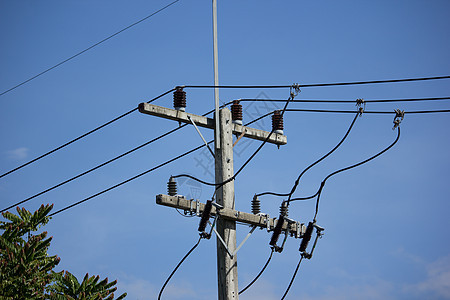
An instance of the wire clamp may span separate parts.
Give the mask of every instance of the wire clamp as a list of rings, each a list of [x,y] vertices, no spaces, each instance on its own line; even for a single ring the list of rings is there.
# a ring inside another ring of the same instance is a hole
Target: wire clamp
[[[294,83],[290,88],[290,100],[292,100],[301,92],[300,85],[298,83]]]
[[[398,127],[403,120],[405,115],[405,114],[404,110],[396,109],[394,111],[396,114],[393,121],[394,125],[393,130]]]
[[[356,99],[356,107],[358,107],[359,112],[359,116],[361,117],[366,107],[366,103],[364,99],[362,98],[358,98],[360,99]],[[364,108],[363,106],[364,104]]]

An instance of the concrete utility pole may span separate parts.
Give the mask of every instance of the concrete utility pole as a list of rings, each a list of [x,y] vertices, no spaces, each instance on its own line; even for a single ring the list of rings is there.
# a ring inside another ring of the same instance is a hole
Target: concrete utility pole
[[[234,174],[233,163],[232,119],[230,110],[224,108],[219,112],[220,132],[220,148],[216,146],[215,161],[215,182],[220,183],[232,178]],[[232,299],[238,299],[238,284],[237,261],[236,254],[231,258],[221,241],[217,237],[217,261],[219,300]],[[236,246],[236,222],[219,218],[217,222],[217,228],[218,232],[227,245],[230,252],[234,253]],[[235,209],[234,179],[218,189],[216,195],[216,202],[226,208]]]
[[[211,215],[218,216],[217,223],[217,261],[218,283],[218,300],[225,300],[238,299],[238,278],[236,253],[242,244],[236,249],[236,221],[248,224],[254,228],[258,227],[265,228],[269,231],[273,230],[278,222],[276,218],[271,219],[267,214],[253,214],[236,211],[235,206],[234,179],[218,189],[216,195],[216,202],[223,208],[212,207]],[[220,145],[215,146],[215,183],[221,183],[233,177],[233,134],[259,140],[264,140],[269,136],[270,132],[243,126],[232,121],[232,114],[228,108],[224,108],[219,111]],[[139,112],[191,124],[197,126],[211,129],[215,129],[215,120],[209,118],[188,113],[183,111],[166,108],[142,102],[139,106]],[[206,206],[198,201],[185,199],[182,195],[172,196],[160,194],[156,198],[156,204],[182,209],[200,215]],[[292,220],[283,223],[282,229],[286,236],[290,235],[299,238],[305,233],[306,227],[298,222]],[[286,136],[273,132],[267,142],[279,145],[287,144]]]

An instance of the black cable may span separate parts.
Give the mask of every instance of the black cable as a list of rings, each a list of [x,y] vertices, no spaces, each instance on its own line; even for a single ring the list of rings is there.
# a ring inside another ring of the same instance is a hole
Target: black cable
[[[0,213],[8,210],[18,205],[20,205],[33,199],[46,193],[70,182],[92,172],[110,163],[136,151],[158,140],[175,132],[188,125],[189,124],[184,124],[167,132],[153,139],[134,148],[101,164],[94,167],[88,170],[66,180],[47,189],[27,198],[1,210]],[[204,116],[214,111],[212,110],[202,115]]]
[[[357,112],[352,122],[343,138],[340,141],[335,147],[326,154],[316,161],[303,170],[300,174],[295,182],[295,183],[289,194],[289,196],[287,202],[289,205],[290,200],[298,185],[301,178],[308,170],[314,166],[319,163],[334,152],[336,150],[340,147],[347,137],[352,129],[357,119],[361,112]]]
[[[155,170],[164,166],[189,154],[196,151],[205,146],[203,143],[202,145],[201,145],[186,152],[161,164],[148,170],[130,178],[115,185],[104,190],[84,199],[57,211],[49,215],[49,216],[53,216],[59,213],[71,208],[80,204],[96,197],[100,195],[116,188],[120,186],[138,178]],[[208,144],[212,142],[211,140]]]
[[[283,196],[288,196],[288,205],[291,200],[291,198],[297,187],[301,178],[307,171],[330,155],[339,148],[348,136],[354,125],[357,119],[361,112],[357,112],[344,136],[335,147],[326,154],[303,170],[298,177],[295,182],[294,185],[289,193],[283,194],[285,193],[266,192],[258,194],[255,196],[272,195],[285,197]]]
[[[397,79],[385,80],[363,81],[347,82],[331,83],[327,83],[305,84],[299,85],[300,88],[311,87],[321,87],[334,86],[357,85],[371,84],[388,83],[408,82],[419,81],[423,81],[443,79],[449,79],[450,76],[436,76],[432,77],[423,77],[415,78]],[[242,88],[252,88],[250,89],[259,88],[288,88],[293,86],[291,85],[222,85],[218,86],[210,85],[187,85],[183,87],[190,88],[231,88],[235,89]]]
[[[399,126],[397,127],[398,131],[397,136],[394,142],[380,152],[369,158],[356,164],[343,168],[332,173],[325,177],[326,178],[322,181],[321,186],[316,194],[317,194],[316,208],[315,209],[314,222],[316,221],[317,213],[318,213],[319,203],[320,196],[326,181],[331,177],[337,174],[359,166],[368,162],[378,157],[387,151],[395,145],[398,141],[400,137],[400,128]]]
[[[298,263],[294,273],[288,286],[286,290],[281,299],[282,300],[284,300],[288,293],[296,276],[301,263],[303,259],[303,255],[301,255],[301,257]]]
[[[163,291],[170,280],[177,270],[188,256],[194,251],[199,244],[202,238],[203,237],[200,237],[196,244],[191,248],[178,264],[169,276],[163,285],[160,291],[158,296],[158,300],[160,300],[162,295]]]
[[[263,273],[270,262],[274,252],[274,246],[273,248],[272,246],[270,255],[268,259],[263,267],[256,277],[243,289],[238,293],[239,295],[243,293],[254,284],[262,274]]]
[[[416,98],[394,99],[383,99],[365,100],[365,98],[363,103],[375,103],[398,102],[410,102],[433,101],[437,101],[450,100],[450,97],[431,97],[427,98]],[[301,99],[299,100],[291,100],[292,103],[355,103],[355,100],[331,100],[309,99]],[[237,99],[241,102],[285,102],[285,100],[273,99]]]
[[[133,108],[133,109],[107,122],[78,137],[46,153],[11,170],[1,175],[0,174],[0,178],[1,178],[22,168],[43,158],[69,145],[95,132],[128,115],[138,109],[139,108]],[[151,103],[156,100],[162,97],[175,90],[176,89],[172,89],[148,101],[147,103]]]
[[[149,15],[142,19],[128,26],[113,34],[102,40],[74,55],[53,66],[32,77],[13,87],[1,93],[0,96],[1,96],[23,85],[44,74],[71,60],[84,53],[99,45],[117,35],[138,24],[157,14],[172,5],[179,1],[180,0],[176,0]]]
[[[254,152],[244,163],[233,176],[226,180],[220,183],[210,183],[197,178],[187,174],[181,174],[173,176],[171,177],[175,178],[182,177],[187,177],[203,184],[216,187],[215,191],[216,191],[221,187],[227,183],[233,181],[237,176],[245,167],[256,155],[266,143],[274,132],[274,128],[269,134],[261,144]],[[282,118],[284,114],[291,99],[292,97],[293,99],[292,93],[291,95],[286,101],[286,103],[280,114]],[[254,122],[255,121],[251,121],[250,123],[243,125],[246,126],[249,124]],[[263,116],[266,116],[270,114],[274,112],[270,113]]]
[[[285,111],[290,112],[307,112],[328,113],[354,113],[354,111],[348,110],[330,110],[310,109],[288,109]],[[422,111],[405,111],[405,114],[419,114],[438,113],[449,113],[450,111],[450,110],[426,110]],[[365,114],[391,114],[396,113],[393,111],[364,111]]]

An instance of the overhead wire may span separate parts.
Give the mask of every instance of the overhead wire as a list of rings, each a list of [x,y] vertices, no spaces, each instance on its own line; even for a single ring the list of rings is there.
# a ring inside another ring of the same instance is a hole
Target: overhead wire
[[[49,215],[49,216],[53,216],[73,207],[83,203],[96,197],[107,192],[125,184],[140,177],[149,173],[164,166],[185,156],[200,149],[200,148],[205,147],[205,144],[203,144],[186,152],[178,156],[156,166],[130,178],[115,185],[95,194],[77,202],[63,208]],[[214,141],[210,141],[208,144],[213,142]]]
[[[368,100],[364,99],[364,103],[380,103],[403,102],[422,102],[437,101],[441,101],[450,100],[450,97],[430,97],[426,98],[414,98],[392,99],[378,99]],[[313,99],[295,99],[290,102],[295,103],[354,103],[354,100],[335,100]],[[237,99],[241,102],[285,102],[285,100],[275,99],[255,99],[247,98],[245,99]]]
[[[290,112],[306,112],[327,113],[354,113],[354,111],[348,110],[335,110],[313,109],[288,109],[285,111]],[[409,111],[405,111],[405,114],[421,114],[442,113],[449,113],[450,109],[443,109],[441,110],[431,110]],[[365,114],[391,114],[395,113],[395,111],[364,111]]]
[[[317,160],[310,165],[301,172],[297,178],[290,192],[288,193],[263,192],[263,193],[256,194],[256,196],[271,195],[284,197],[285,196],[289,197],[288,198],[287,203],[289,204],[290,200],[296,189],[302,176],[310,169],[314,166],[319,163],[330,155],[338,149],[342,144],[348,136],[352,129],[357,119],[361,114],[363,110],[359,110],[355,115],[350,125],[342,139],[339,142],[334,148]],[[355,113],[354,110],[353,113]]]
[[[315,212],[313,221],[314,220],[315,222],[318,213],[320,196],[324,186],[327,180],[331,177],[342,172],[346,171],[364,164],[378,157],[386,152],[394,146],[398,141],[400,137],[400,126],[397,126],[397,136],[393,143],[392,143],[387,147],[381,151],[365,160],[355,164],[338,170],[326,176],[324,180],[323,180],[319,189],[317,193],[317,198]]]
[[[299,85],[300,88],[315,87],[341,86],[352,85],[380,84],[385,83],[394,83],[405,82],[424,81],[445,79],[450,79],[450,76],[447,75],[445,76],[421,77],[413,78],[391,79],[387,80],[357,81],[347,82],[325,83],[305,84]],[[238,89],[243,88],[243,89],[247,88],[251,89],[262,88],[274,89],[279,88],[288,88],[293,85],[221,85],[217,86],[211,85],[186,85],[183,87],[190,88],[229,88]]]
[[[302,254],[301,257],[294,272],[290,282],[286,290],[281,299],[282,300],[284,300],[288,293],[293,283],[299,269],[299,268],[304,256]]]
[[[176,266],[164,283],[160,291],[158,296],[158,300],[160,300],[163,292],[166,286],[175,273],[181,265],[186,259],[197,247],[202,239],[202,237],[200,237],[197,242],[187,253],[182,259]]]
[[[261,270],[253,280],[244,288],[240,291],[237,293],[240,295],[243,293],[255,283],[263,273],[270,262],[272,258],[275,248],[273,247],[271,247],[271,252],[269,257],[265,264]]]
[[[23,200],[16,203],[5,208],[0,211],[0,213],[27,202],[35,198],[53,190],[81,177],[90,173],[115,161],[144,147],[183,128],[189,124],[183,124],[159,136],[136,147],[109,160],[98,165],[90,169],[57,184]],[[212,110],[202,115],[205,116],[213,112],[215,110]],[[224,104],[228,105],[229,103]]]
[[[68,142],[53,149],[27,162],[7,172],[0,175],[0,178],[12,173],[45,157],[72,144],[73,143],[93,133],[113,123],[139,109],[136,107],[131,110],[93,129],[73,139]],[[173,88],[146,102],[151,103],[162,97],[175,90],[177,88]]]
[[[262,143],[234,174],[233,176],[226,180],[222,182],[218,183],[210,183],[203,180],[197,178],[188,174],[181,174],[173,176],[173,178],[183,177],[187,177],[203,184],[216,187],[215,192],[221,187],[227,183],[233,181],[239,174],[256,155],[267,142],[270,138],[273,133],[274,133],[275,129],[272,129],[271,131]],[[291,90],[289,98],[284,102],[286,102],[284,107],[280,113],[282,118],[284,114],[290,101],[298,94],[299,90],[295,85],[290,85]],[[256,121],[254,120],[244,125],[245,126],[249,126],[247,125]],[[292,91],[294,89],[295,93]],[[264,115],[267,116],[268,114]],[[259,119],[262,117],[258,118]]]
[[[120,30],[98,42],[83,50],[70,57],[51,67],[24,81],[2,92],[0,95],[1,96],[39,77],[52,70],[73,59],[88,51],[101,44],[123,32],[148,19],[161,12],[174,4],[181,0],[176,0],[147,16]]]

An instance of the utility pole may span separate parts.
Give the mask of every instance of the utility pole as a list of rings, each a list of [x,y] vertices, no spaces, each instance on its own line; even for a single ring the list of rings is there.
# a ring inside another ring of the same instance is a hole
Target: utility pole
[[[216,185],[232,178],[234,174],[233,159],[232,122],[231,112],[226,108],[219,111],[220,147],[216,147],[215,158],[215,179]],[[221,241],[217,237],[217,261],[219,300],[232,299],[238,299],[238,279],[237,260],[236,255],[230,257]],[[232,254],[236,248],[236,222],[219,218],[217,222],[217,230],[222,239],[227,242],[228,249]],[[216,197],[216,201],[225,208],[234,209],[235,205],[234,180],[231,181],[222,186],[217,190]]]
[[[278,223],[277,218],[270,218],[268,214],[252,214],[235,210],[235,202],[234,179],[217,189],[216,194],[217,206],[212,206],[211,215],[217,217],[217,261],[218,283],[218,300],[225,300],[239,299],[238,288],[237,252],[256,227],[265,228],[269,231],[273,231]],[[215,183],[220,184],[233,177],[234,173],[233,162],[233,135],[255,139],[278,145],[283,145],[287,143],[287,138],[282,134],[275,132],[269,132],[244,126],[233,120],[232,114],[229,109],[225,107],[219,113],[220,145],[215,144]],[[200,132],[197,127],[215,129],[216,120],[185,112],[185,95],[184,93],[184,106],[182,110],[174,104],[176,110],[146,103],[139,104],[139,111],[142,113],[191,124]],[[186,212],[195,213],[198,217],[205,209],[205,204],[198,201],[186,199],[179,195],[167,195],[161,194],[156,196],[156,204],[182,209]],[[285,233],[285,241],[288,236],[299,238],[305,233],[306,227],[298,222],[290,219],[286,222],[282,222],[281,230]],[[252,229],[247,238],[236,248],[236,221],[250,225]],[[174,94],[174,99],[176,98],[175,93],[181,93],[179,88]]]

